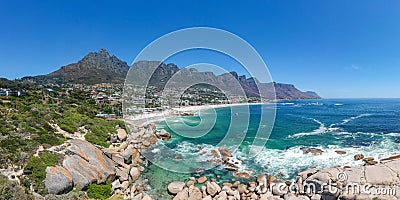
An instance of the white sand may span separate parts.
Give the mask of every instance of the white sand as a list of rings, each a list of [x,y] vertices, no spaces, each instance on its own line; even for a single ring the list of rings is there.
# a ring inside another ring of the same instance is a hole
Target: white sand
[[[162,111],[157,111],[149,113],[138,114],[132,115],[125,117],[126,122],[128,122],[131,124],[139,125],[144,124],[150,123],[155,121],[159,121],[170,117],[178,116],[183,113],[194,113],[203,110],[219,108],[237,106],[249,105],[253,105],[266,104],[264,103],[236,103],[232,104],[223,104],[209,105],[189,106],[177,107]]]

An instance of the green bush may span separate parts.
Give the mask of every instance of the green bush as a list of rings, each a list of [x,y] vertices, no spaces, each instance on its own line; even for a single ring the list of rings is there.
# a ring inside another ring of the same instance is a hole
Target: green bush
[[[51,146],[59,145],[63,143],[66,139],[61,135],[52,134],[44,132],[44,133],[39,134],[38,136],[34,138],[34,141],[38,142],[40,144],[47,144]]]
[[[108,147],[109,145],[108,140],[110,132],[111,133],[116,133],[116,131],[115,127],[118,125],[123,128],[125,127],[123,122],[118,120],[114,121],[108,121],[102,118],[94,118],[89,120],[89,124],[85,127],[90,131],[89,133],[85,135],[85,139],[90,142],[104,147]]]
[[[77,112],[76,109],[70,109],[62,114],[62,119],[58,121],[57,125],[58,124],[60,128],[68,132],[72,133],[76,131],[79,127],[85,125],[83,124],[87,123],[88,117]]]
[[[103,200],[108,198],[111,197],[112,193],[112,189],[110,181],[107,181],[106,184],[90,184],[87,190],[87,194],[89,198],[98,199]]]
[[[44,184],[43,182],[46,177],[46,167],[51,166],[55,166],[58,162],[59,158],[57,154],[53,154],[47,151],[44,151],[40,153],[38,157],[31,157],[28,161],[24,169],[24,174],[28,175],[29,179],[34,182],[34,187],[36,192],[37,191],[40,193],[46,193],[42,190],[44,190]]]
[[[81,191],[70,191],[69,193],[60,195],[49,194],[45,196],[45,199],[48,200],[81,200],[87,200],[88,198],[85,192]]]

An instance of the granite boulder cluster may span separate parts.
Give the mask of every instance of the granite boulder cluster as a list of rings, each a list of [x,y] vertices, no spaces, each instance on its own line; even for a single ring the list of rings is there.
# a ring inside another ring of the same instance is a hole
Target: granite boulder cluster
[[[68,192],[75,188],[80,188],[85,189],[91,184],[99,184],[104,183],[108,180],[111,182],[113,194],[119,194],[126,199],[152,199],[144,193],[147,188],[146,180],[141,180],[140,175],[144,169],[143,165],[147,165],[147,160],[139,153],[157,142],[158,138],[165,139],[171,138],[167,131],[157,132],[154,124],[146,124],[146,125],[131,128],[132,133],[128,134],[122,129],[118,129],[116,134],[109,135],[112,143],[109,148],[105,148],[97,147],[87,141],[81,140],[71,140],[67,142],[66,148],[63,152],[64,154],[61,166],[47,167],[46,172],[45,186],[50,194],[63,194]]]
[[[168,185],[168,191],[174,200],[182,200],[186,199],[199,200],[237,200],[241,199],[248,200],[333,200],[338,199],[347,200],[360,199],[358,200],[371,199],[384,199],[391,200],[400,199],[400,155],[376,161],[372,164],[367,161],[372,159],[364,160],[365,165],[357,167],[335,167],[323,169],[312,168],[299,173],[295,181],[282,181],[270,175],[260,174],[256,177],[250,177],[251,181],[245,184],[238,181],[231,183],[226,182],[218,184],[215,179],[207,182],[207,178],[203,177],[197,179],[191,178],[186,182],[173,182]],[[356,155],[354,159],[359,160],[364,159],[364,155]]]

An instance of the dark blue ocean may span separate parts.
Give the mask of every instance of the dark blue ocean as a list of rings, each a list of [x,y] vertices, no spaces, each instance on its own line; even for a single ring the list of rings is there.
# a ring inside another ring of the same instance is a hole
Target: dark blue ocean
[[[379,159],[400,154],[400,99],[327,99],[323,100],[301,100],[281,101],[276,104],[276,116],[274,125],[267,143],[257,152],[255,156],[249,155],[249,148],[253,143],[257,130],[261,127],[261,132],[268,124],[259,124],[262,109],[270,109],[271,105],[250,105],[250,122],[247,129],[243,133],[243,125],[239,123],[231,124],[231,116],[239,117],[248,110],[245,106],[235,108],[235,113],[228,107],[215,109],[215,113],[211,110],[200,111],[199,116],[194,116],[179,118],[171,118],[157,123],[157,128],[166,130],[172,133],[172,139],[162,143],[170,148],[182,154],[190,154],[193,159],[207,159],[203,152],[211,149],[225,139],[228,128],[232,131],[237,127],[237,135],[244,135],[244,139],[239,147],[229,145],[229,141],[224,143],[226,148],[230,149],[241,162],[238,165],[240,171],[245,171],[253,175],[260,173],[272,174],[276,176],[283,175],[282,179],[293,179],[298,172],[313,167],[352,166],[361,165],[363,161],[354,161],[354,155],[359,153]],[[145,172],[154,188],[162,186],[169,179],[183,179],[190,175],[169,172],[154,165]],[[212,128],[203,137],[187,138],[175,133],[177,131],[190,135],[193,127],[197,126],[202,120],[216,113],[216,118]],[[223,166],[205,171],[201,174],[192,174],[189,176],[209,175],[213,177],[219,176],[221,181],[233,179],[232,172],[225,171]],[[302,150],[306,148],[316,148],[325,151],[320,155],[304,154]],[[344,155],[336,154],[336,150],[345,151]],[[187,126],[179,127],[182,119]],[[179,172],[179,160],[176,167]],[[235,139],[230,140],[235,144]]]

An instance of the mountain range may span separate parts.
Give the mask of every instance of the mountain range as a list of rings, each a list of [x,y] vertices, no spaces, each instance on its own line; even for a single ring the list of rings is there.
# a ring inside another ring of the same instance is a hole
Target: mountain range
[[[216,75],[212,72],[201,72],[193,68],[187,69],[181,69],[176,65],[171,63],[167,64],[157,61],[141,61],[134,63],[131,67],[125,62],[110,54],[105,49],[101,49],[97,52],[91,52],[77,62],[61,67],[60,69],[46,75],[22,78],[23,81],[35,82],[43,84],[46,83],[79,83],[86,84],[109,83],[123,83],[130,69],[129,75],[134,74],[136,80],[148,76],[147,69],[151,66],[157,65],[155,72],[151,74],[151,78],[149,84],[158,87],[163,87],[167,81],[179,71],[185,77],[177,80],[184,82],[187,80],[200,80],[212,83],[222,88],[233,88],[239,90],[243,89],[247,96],[257,96],[264,91],[266,93],[271,92],[271,83],[260,83],[256,78],[243,75],[239,75],[235,72],[226,73],[220,75]],[[278,83],[274,82],[275,91],[277,99],[317,99],[321,98],[317,93],[309,91],[305,92],[301,91],[291,84]],[[128,79],[133,79],[128,76]]]

